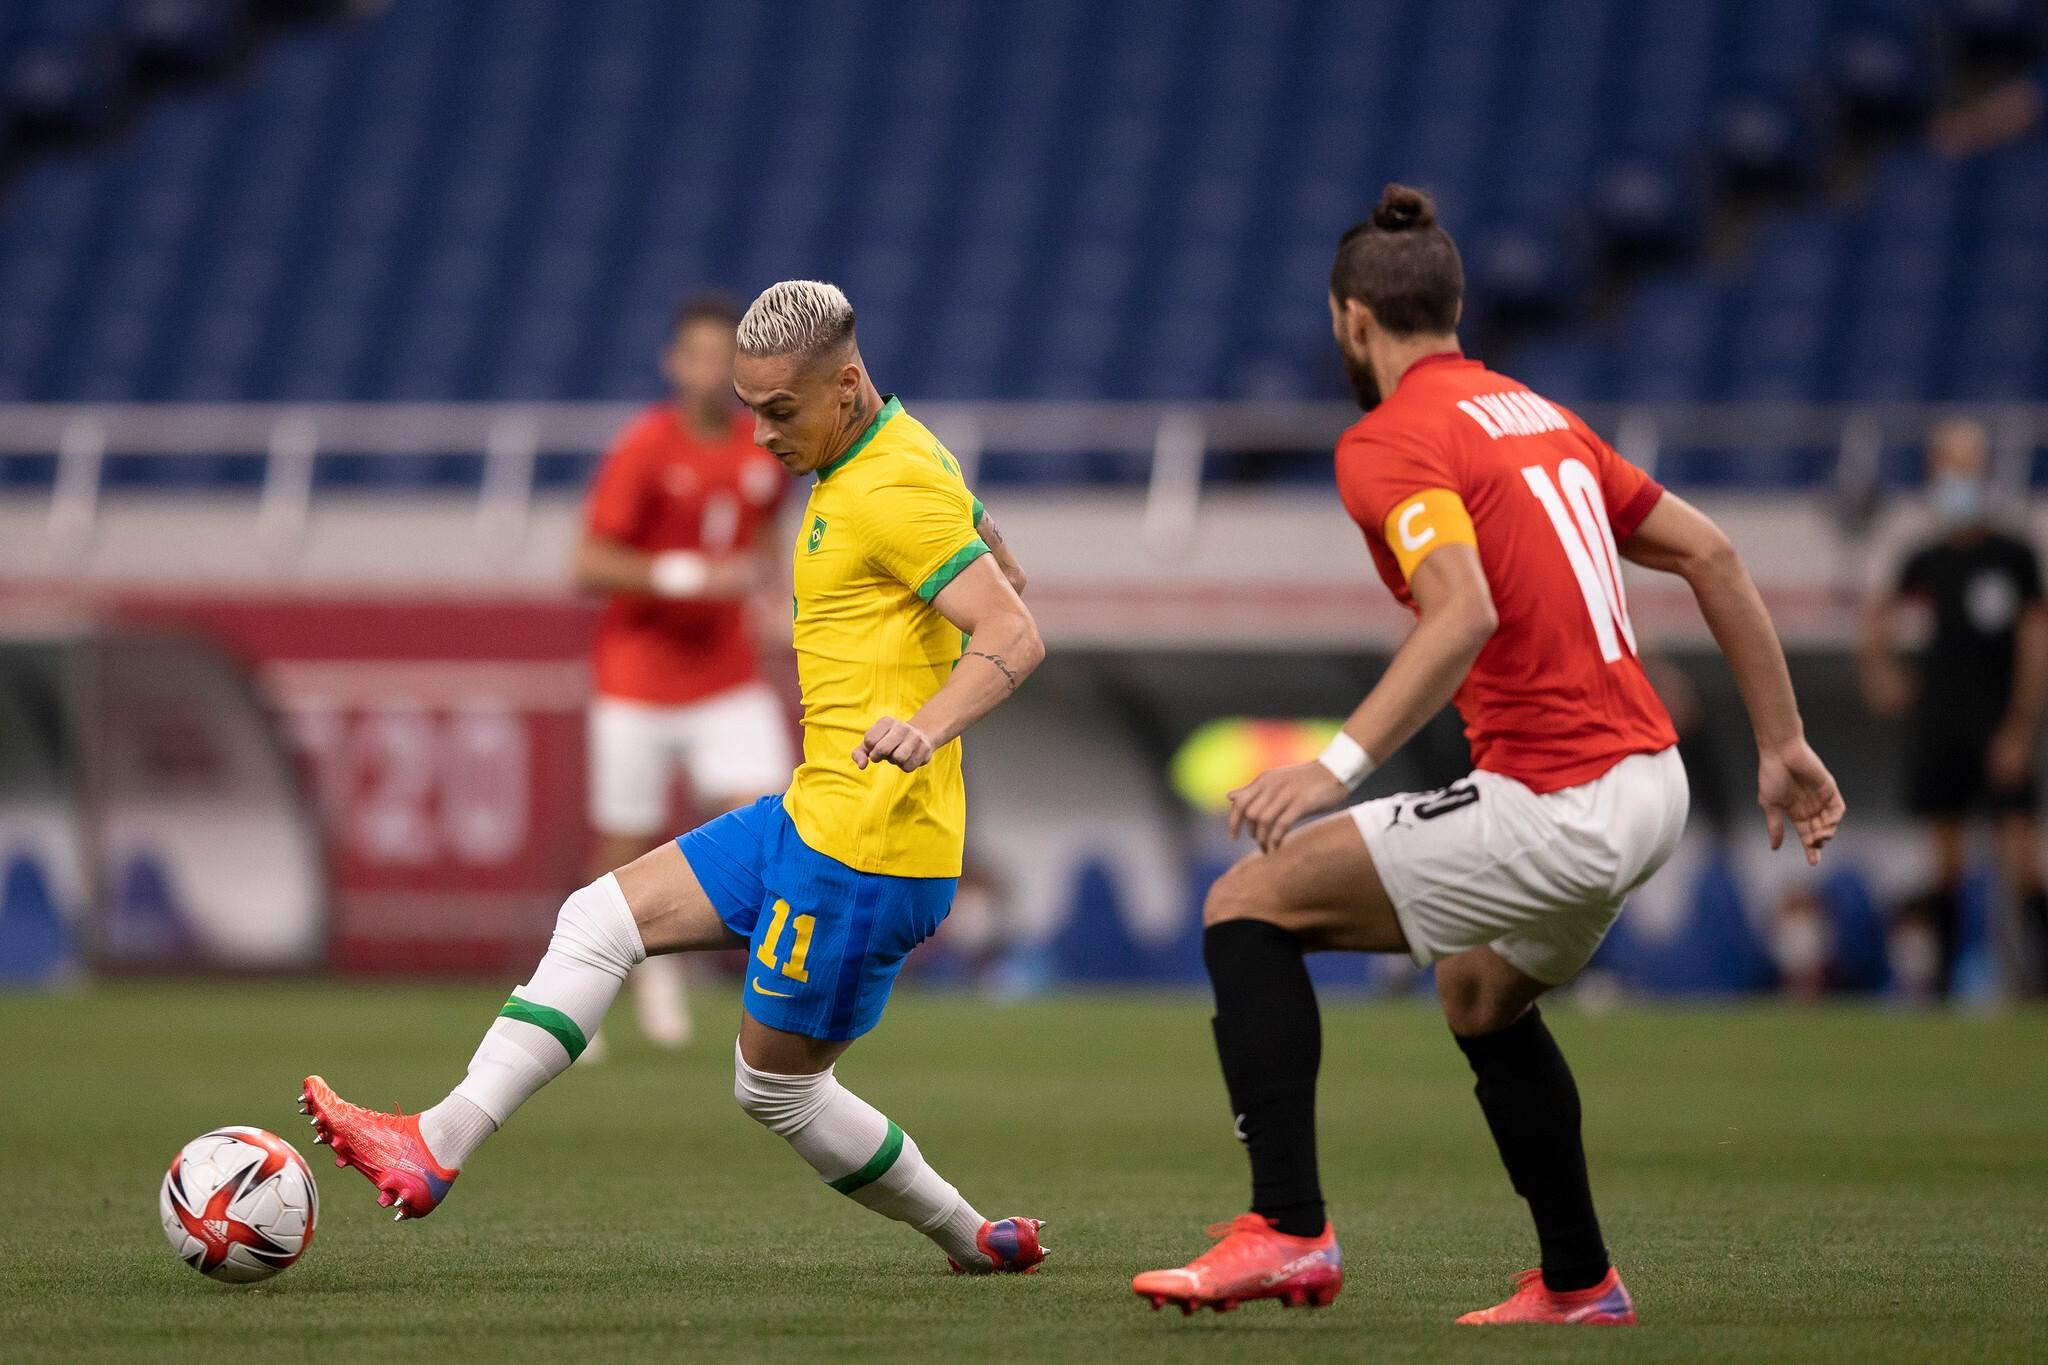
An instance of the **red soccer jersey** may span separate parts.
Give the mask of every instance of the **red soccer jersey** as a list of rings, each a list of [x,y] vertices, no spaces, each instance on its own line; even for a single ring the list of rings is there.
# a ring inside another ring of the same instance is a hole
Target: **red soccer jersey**
[[[1361,528],[1382,579],[1401,603],[1415,610],[1405,574],[1440,543],[1475,542],[1500,621],[1455,698],[1477,767],[1511,777],[1542,794],[1588,782],[1629,754],[1662,750],[1677,742],[1669,717],[1639,662],[1615,545],[1635,531],[1663,493],[1662,486],[1620,457],[1576,416],[1474,361],[1447,352],[1414,363],[1383,402],[1343,434],[1336,452],[1337,483],[1346,509]]]
[[[688,429],[672,403],[651,406],[623,430],[599,469],[585,510],[589,532],[651,554],[674,550],[726,551],[750,546],[786,491],[789,481],[777,460],[751,443],[751,419],[739,413],[723,440],[706,442]],[[658,704],[684,704],[754,679],[758,664],[742,601],[674,601],[631,593],[611,597],[600,619],[594,651],[595,689],[605,696]]]

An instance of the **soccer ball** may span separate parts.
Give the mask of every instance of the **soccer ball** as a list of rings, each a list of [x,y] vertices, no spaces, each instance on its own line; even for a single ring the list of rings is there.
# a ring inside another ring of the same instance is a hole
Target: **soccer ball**
[[[160,1213],[165,1234],[180,1258],[208,1277],[232,1284],[265,1280],[295,1263],[313,1238],[318,1207],[317,1187],[306,1162],[287,1141],[263,1129],[235,1126],[213,1130],[187,1143],[171,1163],[160,1190]]]

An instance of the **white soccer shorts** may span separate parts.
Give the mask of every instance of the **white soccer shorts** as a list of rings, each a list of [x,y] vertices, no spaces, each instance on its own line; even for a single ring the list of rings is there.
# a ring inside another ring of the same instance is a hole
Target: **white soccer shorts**
[[[1593,781],[1541,796],[1510,777],[1480,770],[1440,791],[1396,795],[1359,804],[1347,812],[1358,825],[1419,967],[1484,944],[1527,975],[1553,986],[1567,981],[1589,962],[1617,916],[1628,893],[1648,879],[1676,850],[1690,803],[1685,771],[1675,749],[1627,757]]]
[[[597,695],[588,710],[589,814],[593,827],[605,835],[647,835],[662,832],[668,821],[670,784],[677,771],[685,773],[699,802],[721,808],[739,799],[784,790],[796,765],[787,722],[775,693],[766,684],[755,681],[682,706],[653,704]]]

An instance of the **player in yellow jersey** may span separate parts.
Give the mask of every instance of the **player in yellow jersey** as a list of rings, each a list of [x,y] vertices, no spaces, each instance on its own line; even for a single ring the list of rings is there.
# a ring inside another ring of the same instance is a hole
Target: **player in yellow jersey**
[[[370,1178],[401,1219],[431,1213],[480,1143],[583,1050],[632,967],[651,954],[749,947],[734,1089],[742,1109],[787,1141],[834,1189],[931,1237],[957,1272],[1030,1271],[1044,1259],[1035,1218],[987,1220],[926,1162],[914,1140],[834,1078],[836,1059],[878,1021],[903,958],[946,917],[960,870],[965,817],[959,736],[1012,692],[1044,657],[1034,620],[1017,593],[1023,577],[947,449],[892,396],[878,394],[857,352],[852,306],[834,285],[788,280],[761,293],[739,324],[735,390],[755,415],[754,439],[796,476],[816,476],[794,546],[794,637],[804,704],[804,758],[788,792],[726,814],[579,890],[563,905],[547,955],[493,1021],[462,1082],[439,1104],[416,1116],[377,1113],[342,1101],[319,1076],[307,1077],[302,1099],[322,1142]]]

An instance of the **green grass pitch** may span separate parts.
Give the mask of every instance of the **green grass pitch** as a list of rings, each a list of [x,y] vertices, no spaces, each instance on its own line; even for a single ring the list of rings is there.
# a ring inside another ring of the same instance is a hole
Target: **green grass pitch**
[[[392,1225],[358,1175],[332,1168],[292,1104],[299,1074],[318,1069],[359,1102],[422,1106],[456,1079],[503,985],[107,985],[69,996],[0,998],[0,1189],[0,1360],[22,1361],[465,1360],[1119,1361],[1931,1361],[2048,1359],[2048,1014],[1927,1018],[1853,1009],[1644,1009],[1551,1015],[1585,1094],[1589,1147],[1606,1228],[1644,1319],[1635,1331],[1454,1328],[1454,1315],[1498,1298],[1534,1248],[1440,1019],[1419,1005],[1329,1006],[1321,1102],[1324,1172],[1351,1278],[1335,1308],[1313,1313],[1254,1303],[1230,1315],[1154,1314],[1127,1291],[1131,1273],[1199,1251],[1204,1223],[1240,1212],[1247,1187],[1197,996],[1058,998],[1009,1008],[908,992],[841,1067],[845,1080],[896,1118],[986,1213],[1048,1216],[1054,1259],[1034,1277],[954,1279],[924,1240],[837,1197],[730,1101],[730,989],[699,992],[700,1045],[680,1057],[652,1053],[620,1028],[608,1063],[571,1072],[480,1153],[444,1209],[421,1224]],[[312,1158],[325,1197],[316,1242],[300,1265],[253,1291],[211,1284],[174,1259],[157,1225],[155,1184],[182,1141],[226,1122],[273,1127]]]

